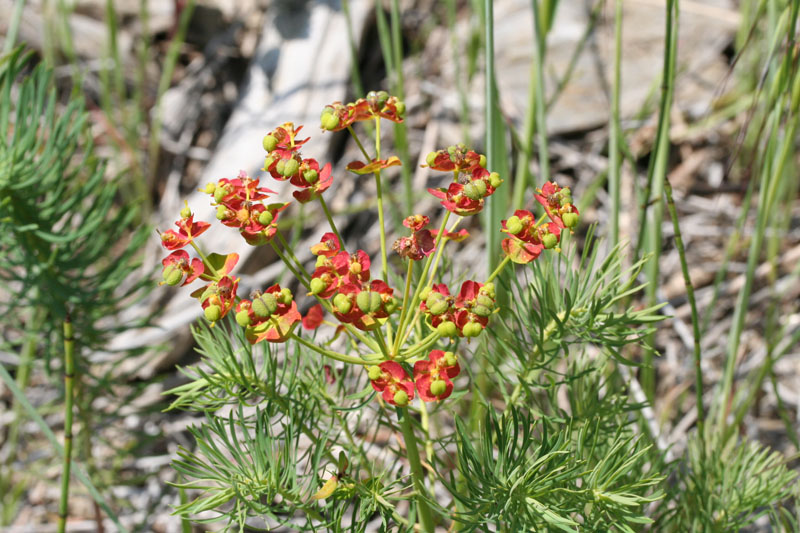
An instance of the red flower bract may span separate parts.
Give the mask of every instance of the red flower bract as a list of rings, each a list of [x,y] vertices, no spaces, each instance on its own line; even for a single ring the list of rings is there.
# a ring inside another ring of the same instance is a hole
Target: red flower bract
[[[429,402],[442,400],[450,396],[453,390],[453,384],[451,379],[456,377],[461,371],[455,353],[438,350],[432,350],[429,355],[429,360],[417,361],[414,366],[414,379],[417,391],[424,402]]]
[[[371,384],[374,390],[382,393],[382,398],[388,403],[396,406],[400,405],[395,400],[398,392],[402,392],[406,394],[404,406],[413,399],[415,392],[415,387],[410,377],[403,367],[399,363],[392,361],[386,361],[376,367],[370,369],[370,377],[375,377],[375,379],[371,379]]]

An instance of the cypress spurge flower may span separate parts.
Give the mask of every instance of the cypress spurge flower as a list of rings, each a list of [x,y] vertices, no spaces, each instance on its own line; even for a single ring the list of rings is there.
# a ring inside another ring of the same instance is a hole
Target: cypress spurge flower
[[[168,250],[176,250],[186,246],[210,227],[209,223],[199,221],[195,222],[193,219],[193,214],[186,207],[181,213],[181,218],[174,224],[180,229],[176,232],[175,230],[167,230],[160,235],[163,246]]]
[[[189,255],[185,250],[176,250],[162,260],[163,270],[163,281],[160,283],[174,286],[179,284],[183,286],[187,285],[203,274],[204,270],[203,262],[198,257],[190,260]]]
[[[579,211],[572,203],[571,191],[569,187],[560,187],[556,182],[547,182],[533,195],[536,199],[544,208],[551,220],[561,228],[568,228],[572,229],[577,226],[579,219]]]
[[[417,361],[414,365],[414,379],[417,391],[423,401],[427,402],[443,400],[450,396],[453,390],[453,384],[451,380],[461,372],[456,355],[452,352],[445,352],[441,350],[434,350],[430,352],[428,360]]]
[[[417,214],[418,215],[412,215],[403,220],[403,225],[412,230],[412,235],[399,238],[392,246],[393,250],[401,256],[416,261],[418,261],[430,255],[435,250],[435,242],[430,230],[424,229],[430,221],[429,217]]]
[[[368,367],[369,379],[374,390],[382,393],[382,398],[388,403],[397,406],[406,406],[414,398],[415,392],[415,385],[406,371],[399,363],[392,361],[386,361],[375,366]]]

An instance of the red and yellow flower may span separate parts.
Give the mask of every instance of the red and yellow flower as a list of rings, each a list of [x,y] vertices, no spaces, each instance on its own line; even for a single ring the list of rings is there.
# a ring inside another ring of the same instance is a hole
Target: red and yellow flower
[[[414,398],[415,392],[415,385],[406,371],[399,363],[392,361],[387,361],[378,365],[369,367],[368,370],[369,379],[374,390],[381,393],[383,399],[389,404],[402,407],[407,405]]]
[[[430,352],[428,360],[416,361],[413,371],[416,389],[423,401],[427,402],[443,400],[450,396],[453,390],[453,384],[451,380],[461,372],[456,355],[452,352],[445,352],[441,350],[434,350]]]

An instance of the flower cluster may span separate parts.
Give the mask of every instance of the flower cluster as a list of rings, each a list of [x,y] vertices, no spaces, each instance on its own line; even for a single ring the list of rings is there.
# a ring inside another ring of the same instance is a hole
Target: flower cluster
[[[405,104],[395,96],[391,96],[385,91],[370,91],[365,98],[361,98],[352,103],[344,104],[336,102],[325,107],[321,115],[321,127],[328,131],[338,131],[349,128],[356,122],[383,118],[398,123],[402,122],[405,111]]]
[[[368,375],[372,386],[375,391],[380,392],[383,399],[388,403],[401,407],[407,405],[415,397],[415,389],[423,401],[428,402],[444,400],[451,395],[454,387],[452,380],[461,372],[456,355],[452,352],[446,352],[439,350],[434,350],[429,353],[427,360],[418,360],[413,367],[413,380],[402,365],[393,361],[388,361],[368,368]]]
[[[423,291],[420,311],[426,316],[429,323],[441,337],[465,337],[469,338],[479,336],[488,324],[488,319],[495,310],[496,300],[495,286],[491,282],[484,284],[467,279],[462,285],[458,295],[454,298],[445,284],[435,284],[429,290]]]
[[[205,284],[192,292],[211,325],[232,313],[250,343],[283,342],[293,338],[322,355],[366,367],[372,388],[389,404],[404,407],[418,395],[422,401],[439,401],[451,396],[460,368],[456,354],[458,340],[478,337],[489,325],[491,316],[498,311],[493,280],[508,262],[525,263],[535,260],[546,249],[557,249],[563,231],[576,227],[579,214],[572,202],[570,189],[549,181],[534,194],[549,219],[536,220],[532,211],[518,210],[501,225],[507,236],[501,244],[507,258],[484,283],[467,279],[455,295],[436,277],[444,249],[450,241],[459,242],[470,236],[466,230],[454,230],[463,217],[481,212],[487,198],[504,182],[498,174],[488,170],[486,157],[460,144],[429,153],[426,166],[433,170],[452,173],[452,182],[445,187],[429,190],[447,211],[439,229],[430,229],[431,216],[411,213],[402,222],[409,232],[396,239],[391,247],[409,267],[404,291],[396,291],[390,284],[385,229],[380,226],[382,277],[374,280],[371,274],[372,258],[363,250],[348,251],[335,226],[322,194],[333,184],[332,167],[301,155],[301,149],[310,139],[298,136],[303,127],[286,122],[266,134],[261,141],[266,153],[264,172],[295,187],[293,198],[300,203],[319,201],[331,227],[310,250],[317,260],[309,271],[278,233],[278,218],[290,203],[269,203],[273,193],[243,171],[235,178],[210,183],[202,190],[211,196],[217,219],[225,226],[235,228],[250,246],[271,245],[316,302],[303,317],[291,289],[276,284],[243,298],[238,295],[239,279],[232,274],[239,259],[237,253],[204,255],[194,240],[209,228],[210,223],[196,221],[188,205],[181,211],[176,230],[161,232],[161,243],[170,252],[163,260],[163,284],[185,286],[201,279]],[[402,101],[379,90],[349,104],[333,103],[325,108],[320,119],[323,131],[347,130],[355,137],[354,122],[385,119],[401,123],[405,107]],[[296,331],[298,323],[311,330],[325,323],[326,312],[335,318],[336,336],[344,332],[358,355],[333,352],[327,344],[303,340]],[[376,139],[376,157],[365,161],[353,161],[346,168],[357,175],[374,174],[378,184],[382,170],[402,164],[397,157],[380,158],[379,139]],[[453,352],[430,348],[437,342],[449,343]],[[191,245],[199,257],[192,258],[184,248]],[[422,336],[422,320],[429,328],[427,336]],[[383,204],[378,187],[381,222]],[[456,219],[448,229],[447,222],[453,214]]]
[[[426,160],[428,166],[434,170],[453,172],[453,182],[447,187],[427,189],[429,193],[441,200],[441,204],[449,211],[462,216],[478,214],[483,208],[485,198],[493,194],[503,181],[497,172],[490,173],[485,167],[486,163],[486,157],[466,148],[462,143],[434,152],[429,153]]]

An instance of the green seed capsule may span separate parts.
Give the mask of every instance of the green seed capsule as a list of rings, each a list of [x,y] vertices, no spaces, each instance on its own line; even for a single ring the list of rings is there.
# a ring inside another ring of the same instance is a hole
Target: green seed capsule
[[[281,175],[285,175],[284,172],[286,162],[287,161],[283,159],[279,159],[276,164],[275,169],[276,172]]]
[[[431,382],[430,389],[431,394],[438,397],[446,393],[447,385],[444,380],[436,380]]]
[[[520,219],[516,215],[512,215],[506,222],[506,230],[511,234],[515,235],[519,233],[523,230],[523,226]]]
[[[182,281],[184,272],[179,268],[173,265],[170,265],[164,268],[163,276],[164,282],[168,285],[173,286],[178,285]]]
[[[404,102],[398,100],[395,105],[397,114],[398,117],[402,117],[405,113],[406,109],[406,106]]]
[[[382,304],[382,299],[380,294],[376,292],[369,292],[370,297],[369,306],[369,312],[372,313],[378,312],[381,308]]]
[[[364,313],[370,313],[370,305],[371,299],[369,291],[361,291],[356,297],[356,303],[359,309]]]
[[[304,172],[303,176],[306,182],[310,184],[313,184],[317,182],[319,178],[318,172],[316,170],[310,169]]]
[[[286,160],[283,169],[282,175],[288,178],[289,177],[293,176],[298,173],[299,168],[299,164],[297,160],[292,158]]]
[[[334,305],[339,313],[346,314],[350,312],[352,308],[352,302],[347,295],[339,293],[334,297],[333,301]]]
[[[319,278],[313,278],[310,283],[310,289],[312,294],[316,295],[321,293],[327,288],[327,284],[323,280]]]
[[[274,219],[274,215],[270,211],[266,210],[258,215],[258,220],[261,225],[267,226],[272,223]]]
[[[382,377],[383,373],[379,366],[373,365],[368,367],[368,376],[371,381],[374,381],[379,379]]]
[[[399,307],[399,302],[396,298],[392,297],[388,301],[384,303],[384,310],[389,314],[391,314],[395,312]]]
[[[216,184],[212,183],[208,183],[205,187],[203,191],[207,194],[214,194],[216,188]]]
[[[331,131],[335,129],[339,124],[339,117],[335,114],[331,112],[322,116],[321,123],[322,128],[326,130]]]
[[[555,234],[547,233],[542,238],[542,242],[543,246],[547,249],[551,249],[555,247],[558,243],[558,238]]]
[[[504,181],[497,172],[492,172],[489,176],[489,181],[492,187],[496,188],[500,186],[503,182]]]
[[[464,186],[463,190],[463,194],[472,200],[480,200],[483,196],[480,191],[478,187],[473,183],[469,183]]]
[[[395,404],[398,406],[403,407],[407,405],[409,401],[409,397],[407,393],[402,390],[398,390],[400,391],[395,392],[393,399]]]
[[[275,296],[270,293],[264,293],[259,297],[254,299],[251,305],[254,314],[260,318],[267,318],[277,310],[278,302]]]
[[[476,302],[480,305],[491,308],[494,306],[494,300],[490,297],[486,295],[482,294],[479,294],[476,300]]]
[[[192,213],[189,207],[185,207],[180,210],[180,214],[181,218],[189,218],[192,214]]]
[[[437,330],[440,336],[445,337],[453,337],[457,335],[458,331],[456,325],[451,321],[443,321],[438,325]]]
[[[449,366],[453,366],[457,364],[457,359],[456,355],[452,352],[447,351],[449,352],[445,352],[444,357],[445,363]]]
[[[565,226],[569,228],[573,228],[577,226],[579,218],[577,214],[573,213],[566,213],[562,216],[562,220]]]
[[[462,330],[462,334],[466,337],[476,337],[480,335],[483,329],[480,323],[474,322],[470,322],[465,324]]]
[[[217,207],[216,214],[216,218],[219,220],[225,220],[229,218],[228,214],[228,210],[225,206],[221,205]]]
[[[277,146],[278,141],[277,138],[272,135],[268,134],[263,138],[262,143],[263,148],[268,152],[272,152]]]
[[[432,166],[435,162],[435,160],[437,156],[437,152],[436,152],[431,151],[426,157],[426,162],[428,166]]]
[[[487,164],[487,159],[485,155],[480,155],[479,162],[479,166],[483,167],[485,168]]]
[[[474,307],[473,306],[472,311],[473,313],[481,317],[487,317],[491,315],[491,310],[488,306],[478,305]]]
[[[472,183],[476,188],[479,192],[481,197],[485,196],[487,189],[487,187],[485,181],[481,179],[477,180],[473,180]]]
[[[221,308],[216,305],[210,305],[204,309],[204,314],[205,318],[211,322],[215,322],[221,318]]]
[[[436,302],[431,306],[428,307],[431,314],[435,316],[441,315],[447,311],[449,307],[446,301],[441,300]]]
[[[319,255],[316,260],[315,263],[315,268],[317,268],[324,265],[327,259],[325,256]]]
[[[247,327],[251,324],[251,320],[249,314],[247,310],[241,310],[235,314],[235,319],[238,324],[243,327]]]

